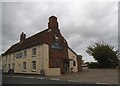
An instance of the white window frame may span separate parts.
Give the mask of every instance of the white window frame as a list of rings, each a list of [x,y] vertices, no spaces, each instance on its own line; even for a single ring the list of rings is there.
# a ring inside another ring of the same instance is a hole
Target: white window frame
[[[15,69],[15,63],[13,63],[13,69]]]
[[[11,55],[10,53],[8,61],[9,60],[10,62],[11,58]]]
[[[25,49],[23,52],[23,58],[26,58],[27,56],[27,51]]]
[[[8,56],[6,54],[5,59],[6,63],[7,61]]]
[[[7,64],[5,64],[4,69],[7,70]]]
[[[9,63],[8,66],[8,70],[11,69],[11,65]]]
[[[25,72],[27,68],[26,62],[23,62],[23,71]]]
[[[73,66],[76,66],[76,62],[77,61],[73,60]]]
[[[35,72],[36,71],[36,61],[33,61],[32,62],[32,71]],[[35,62],[35,64],[33,63],[34,62]],[[35,67],[35,68],[34,69],[34,67]]]
[[[15,60],[16,56],[15,52],[13,55],[13,60]]]
[[[35,47],[33,48],[32,49],[32,57],[35,57],[37,53],[37,48]],[[34,50],[35,50],[35,51],[34,52]]]

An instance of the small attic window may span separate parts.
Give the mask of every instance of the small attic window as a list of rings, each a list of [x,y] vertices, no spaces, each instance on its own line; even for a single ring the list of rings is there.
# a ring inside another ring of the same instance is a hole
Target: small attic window
[[[54,38],[58,40],[60,38],[56,37]]]
[[[66,40],[63,41],[66,42]]]
[[[51,32],[51,29],[50,29],[46,32]]]
[[[60,38],[56,35],[55,34],[55,39],[58,40]]]

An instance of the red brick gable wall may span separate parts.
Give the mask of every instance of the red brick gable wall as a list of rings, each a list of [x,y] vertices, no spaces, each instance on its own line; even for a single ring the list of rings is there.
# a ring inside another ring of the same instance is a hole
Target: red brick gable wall
[[[51,30],[48,34],[50,35],[46,35],[49,37],[45,37],[45,40],[44,40],[49,46],[49,67],[51,68],[55,68],[59,67],[61,69],[61,73],[64,73],[65,72],[64,67],[64,60],[67,59],[68,59],[68,45],[66,41],[62,36],[59,29],[53,29],[55,30]],[[55,42],[59,43],[62,48],[63,49],[58,49],[52,48],[52,46]],[[57,41],[55,38],[56,36],[58,39]]]

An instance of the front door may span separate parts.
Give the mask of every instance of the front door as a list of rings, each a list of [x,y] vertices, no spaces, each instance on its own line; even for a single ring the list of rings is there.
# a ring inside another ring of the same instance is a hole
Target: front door
[[[64,67],[65,73],[69,73],[69,61],[65,60],[64,63]]]

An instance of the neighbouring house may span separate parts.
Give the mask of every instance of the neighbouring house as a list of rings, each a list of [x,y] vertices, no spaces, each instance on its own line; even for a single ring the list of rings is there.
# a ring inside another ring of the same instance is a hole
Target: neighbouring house
[[[77,55],[73,50],[69,47],[67,42],[61,34],[59,29],[58,26],[57,17],[53,16],[49,17],[48,28],[43,31],[36,34],[30,37],[26,38],[26,34],[23,32],[21,33],[19,42],[13,45],[3,54],[2,55],[2,59],[3,63],[2,64],[3,72],[6,73],[10,72],[11,69],[13,73],[17,73],[32,74],[37,74],[49,76],[58,76],[62,74],[78,72],[82,70],[81,65],[82,56]]]

